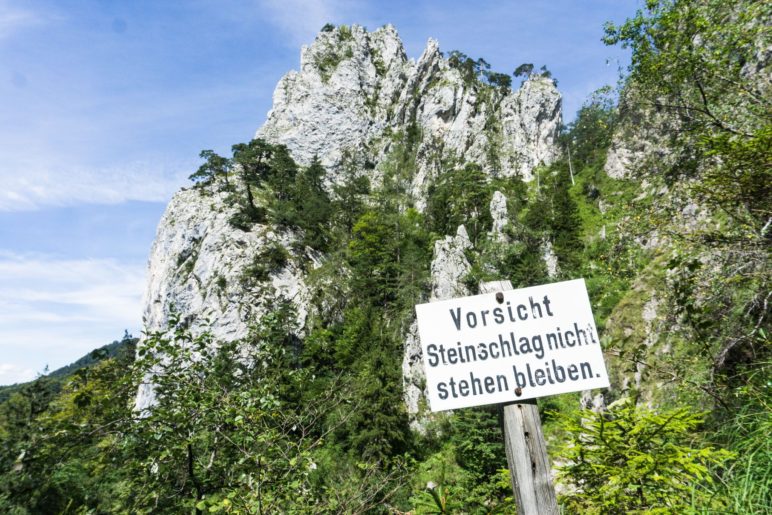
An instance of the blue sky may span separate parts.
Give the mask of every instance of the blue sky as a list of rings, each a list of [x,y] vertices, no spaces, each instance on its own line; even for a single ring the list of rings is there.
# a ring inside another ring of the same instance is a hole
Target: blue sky
[[[33,378],[48,365],[52,370],[69,363],[91,350],[120,337],[125,329],[137,335],[141,330],[141,299],[148,251],[166,202],[197,166],[199,150],[210,148],[225,154],[233,143],[249,140],[266,118],[275,84],[284,73],[299,66],[299,46],[310,43],[325,22],[365,25],[372,29],[390,22],[398,29],[410,57],[418,58],[429,37],[435,37],[444,51],[458,49],[473,57],[484,57],[496,71],[510,72],[523,62],[549,66],[564,96],[564,117],[569,121],[588,94],[606,84],[615,84],[628,54],[600,43],[604,21],[621,21],[640,7],[640,0],[465,2],[458,1],[236,0],[0,0],[0,269],[0,385]]]

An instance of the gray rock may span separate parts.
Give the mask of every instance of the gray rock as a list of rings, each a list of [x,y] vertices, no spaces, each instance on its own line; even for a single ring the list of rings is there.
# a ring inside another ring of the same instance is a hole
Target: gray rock
[[[416,154],[416,173],[412,179],[411,190],[419,209],[424,208],[427,183],[440,169],[440,160],[454,158],[461,165],[466,162],[476,162],[492,175],[508,176],[519,175],[528,181],[535,166],[553,161],[559,155],[556,141],[561,121],[561,98],[552,80],[536,76],[529,78],[518,90],[482,92],[478,85],[465,83],[460,73],[443,58],[437,42],[431,38],[418,61],[408,60],[396,31],[390,24],[371,33],[356,25],[344,30],[340,28],[319,34],[313,44],[302,49],[300,71],[292,71],[282,78],[276,88],[267,122],[255,135],[271,142],[285,144],[300,163],[308,164],[315,155],[331,171],[328,181],[336,182],[345,155],[352,155],[381,164],[395,142],[389,135],[404,132],[414,122],[419,136]],[[486,94],[495,96],[494,101],[485,101]]]
[[[257,226],[250,232],[241,231],[230,224],[229,219],[235,211],[225,194],[202,194],[198,189],[179,191],[170,202],[160,222],[150,254],[144,302],[143,323],[145,333],[167,332],[172,314],[177,312],[194,336],[208,330],[216,341],[234,341],[247,337],[250,323],[257,321],[279,297],[291,301],[298,315],[294,324],[296,331],[301,332],[308,312],[309,294],[302,271],[290,260],[284,268],[270,274],[269,281],[258,285],[247,285],[243,279],[245,273],[268,242],[290,248],[295,238],[291,233],[278,234],[269,226]],[[152,386],[144,386],[138,393],[135,405],[142,410],[153,403]]]
[[[428,183],[451,164],[458,167],[471,162],[479,164],[490,176],[520,176],[528,181],[535,166],[552,162],[558,155],[557,137],[561,121],[561,97],[551,79],[532,76],[518,89],[508,91],[466,82],[441,54],[438,43],[430,39],[419,60],[409,60],[394,27],[387,25],[371,33],[358,25],[320,33],[312,44],[302,48],[299,71],[291,71],[278,82],[266,123],[255,135],[268,141],[286,145],[298,163],[308,165],[316,155],[328,170],[327,186],[340,182],[343,165],[352,162],[377,185],[400,139],[394,135],[414,133],[415,169],[405,184],[419,210],[425,206]],[[217,341],[236,341],[248,335],[249,328],[280,297],[292,302],[296,310],[295,330],[302,335],[312,296],[299,261],[321,267],[325,258],[307,250],[301,255],[292,255],[286,266],[271,273],[268,280],[255,285],[242,279],[256,258],[269,243],[292,249],[298,238],[290,232],[280,232],[268,225],[257,225],[247,233],[228,224],[235,208],[224,193],[202,194],[197,190],[183,190],[175,195],[162,218],[150,256],[144,313],[145,332],[167,331],[172,312],[179,313],[194,335],[209,330]],[[462,281],[471,268],[463,252],[472,246],[465,229],[460,226],[457,235],[437,242],[432,267],[431,300],[469,294]],[[412,414],[418,411],[423,385],[420,349],[414,327],[408,331],[403,368],[405,376],[405,399]],[[506,201],[500,193],[495,198],[495,230],[502,231],[506,218]],[[139,390],[136,407],[143,408],[153,404],[152,384]]]
[[[429,301],[443,300],[467,295],[471,293],[462,281],[472,268],[465,255],[465,250],[472,247],[465,227],[461,224],[458,228],[456,236],[447,236],[442,240],[435,242],[434,254],[431,266],[431,297]],[[402,366],[404,399],[408,412],[411,417],[411,426],[418,431],[422,431],[425,418],[420,416],[421,401],[426,398],[425,385],[425,373],[421,345],[416,324],[414,320],[406,336]]]
[[[507,242],[507,237],[504,231],[505,227],[509,224],[508,217],[507,204],[506,197],[499,191],[494,191],[489,208],[491,213],[492,223],[491,240],[498,242]]]

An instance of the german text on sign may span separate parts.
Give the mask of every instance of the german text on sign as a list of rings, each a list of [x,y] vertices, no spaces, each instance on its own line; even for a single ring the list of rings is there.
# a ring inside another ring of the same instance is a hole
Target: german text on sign
[[[422,346],[431,410],[437,411],[532,398],[597,388],[608,387],[609,382],[584,280],[580,279],[502,292],[486,294],[416,305],[419,334]]]

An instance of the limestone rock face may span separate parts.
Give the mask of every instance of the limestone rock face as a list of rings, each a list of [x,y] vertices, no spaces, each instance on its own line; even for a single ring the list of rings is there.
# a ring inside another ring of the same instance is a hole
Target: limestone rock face
[[[298,332],[302,330],[308,310],[308,289],[305,284],[303,272],[290,260],[281,268],[270,273],[267,282],[249,283],[248,271],[267,244],[289,248],[293,240],[292,234],[278,234],[268,226],[257,226],[248,233],[235,228],[228,222],[235,210],[229,205],[225,194],[205,194],[193,189],[179,191],[170,202],[160,222],[149,259],[148,280],[144,296],[143,324],[146,333],[167,332],[172,314],[176,313],[195,336],[207,330],[219,341],[235,341],[247,336],[250,322],[257,320],[278,298],[292,301],[297,313],[295,327]],[[149,388],[142,388],[135,403],[141,410],[152,403],[153,397]]]
[[[442,240],[435,242],[433,259],[431,265],[431,295],[429,302],[470,295],[469,289],[464,285],[463,280],[470,270],[471,266],[465,255],[465,251],[473,246],[463,225],[458,227],[456,236],[447,236]],[[425,373],[421,345],[418,335],[417,325],[415,320],[409,330],[405,340],[405,350],[403,358],[403,379],[404,397],[408,412],[413,419],[412,426],[416,429],[421,430],[421,421],[416,417],[420,410],[420,402],[426,396],[425,389]]]
[[[316,156],[327,169],[326,186],[340,183],[344,169],[368,175],[375,188],[392,167],[393,155],[409,152],[416,165],[405,186],[418,210],[425,206],[428,183],[440,173],[475,162],[492,177],[520,176],[528,181],[535,166],[553,161],[558,155],[557,138],[561,120],[561,97],[552,80],[534,75],[516,89],[494,87],[466,77],[443,56],[436,41],[430,39],[418,60],[409,59],[394,27],[387,25],[371,33],[358,26],[336,28],[319,34],[313,43],[302,48],[299,70],[289,72],[277,84],[266,123],[255,134],[271,143],[285,144],[298,164],[309,165]],[[167,331],[173,312],[196,334],[208,330],[218,341],[234,341],[247,337],[250,327],[281,298],[292,302],[297,313],[295,328],[301,337],[314,294],[309,290],[308,266],[324,266],[325,257],[308,250],[298,252],[296,235],[267,225],[256,225],[246,232],[228,223],[236,209],[227,194],[190,189],[177,192],[163,215],[150,256],[144,313],[145,332]],[[463,252],[472,246],[465,229],[460,227],[456,235],[437,241],[432,269],[431,300],[469,294],[461,281],[471,268]],[[423,385],[420,349],[414,326],[407,336],[404,361],[405,399],[412,414],[418,411]],[[271,246],[282,246],[290,258],[256,281],[249,274],[265,260],[261,257]],[[494,199],[495,230],[500,232],[506,222],[506,201],[500,193]],[[151,387],[140,390],[136,404],[140,409],[153,403]]]
[[[500,242],[505,242],[507,237],[504,231],[505,227],[509,223],[506,197],[499,191],[494,191],[489,207],[492,220],[492,226],[491,235],[494,240]]]
[[[274,93],[274,102],[266,123],[255,135],[270,142],[285,144],[299,163],[308,164],[316,155],[330,171],[329,181],[334,182],[343,163],[348,160],[361,165],[367,162],[380,164],[409,131],[417,140],[416,169],[412,190],[418,208],[424,207],[427,181],[439,171],[442,162],[476,162],[492,175],[508,176],[519,175],[529,181],[534,167],[541,163],[550,164],[558,154],[556,141],[561,121],[561,97],[551,79],[533,76],[515,91],[481,86],[465,79],[443,56],[436,41],[431,39],[418,61],[408,60],[395,28],[388,25],[370,33],[360,26],[344,27],[320,33],[312,44],[301,51],[300,71],[292,71],[281,79]]]
[[[291,71],[280,80],[273,95],[273,106],[263,127],[257,131],[256,137],[287,145],[296,161],[308,165],[314,156],[319,156],[323,165],[329,168],[340,164],[345,150],[359,154],[365,150],[364,145],[387,126],[388,109],[404,87],[409,66],[402,43],[393,27],[387,26],[370,34],[361,27],[354,26],[346,31],[340,28],[319,34],[313,44],[302,48],[301,53],[300,71]]]

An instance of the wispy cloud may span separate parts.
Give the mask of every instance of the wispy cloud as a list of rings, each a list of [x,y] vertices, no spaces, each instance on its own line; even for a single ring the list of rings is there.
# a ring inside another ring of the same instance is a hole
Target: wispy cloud
[[[29,27],[45,23],[50,18],[42,13],[33,11],[26,7],[20,7],[10,0],[0,0],[0,41],[11,36],[18,31]]]
[[[293,46],[309,42],[325,23],[336,20],[336,2],[332,0],[260,0],[260,6],[265,12],[272,23],[291,37]]]
[[[12,384],[29,381],[35,378],[36,372],[32,368],[19,366],[12,363],[0,363],[0,385]]]
[[[258,0],[261,9],[271,23],[289,36],[288,44],[293,47],[310,43],[323,26],[327,23],[344,23],[353,19],[360,24],[366,23],[367,15],[364,10],[367,6],[362,2],[355,2],[351,0]]]
[[[141,322],[141,295],[144,287],[145,265],[123,263],[113,259],[59,259],[49,256],[0,252],[0,353],[3,357],[0,363],[0,384],[29,379],[31,371],[41,371],[47,363],[53,368],[65,365],[81,355],[118,337],[124,329],[139,331]]]
[[[85,203],[113,204],[132,200],[143,201],[167,201],[173,193],[186,183],[187,176],[195,169],[195,160],[179,164],[164,164],[145,162],[137,162],[123,166],[104,169],[90,169],[84,168],[64,169],[44,163],[34,163],[0,171],[0,180],[5,185],[0,192],[0,211],[15,211],[30,210],[52,206],[66,206]]]

